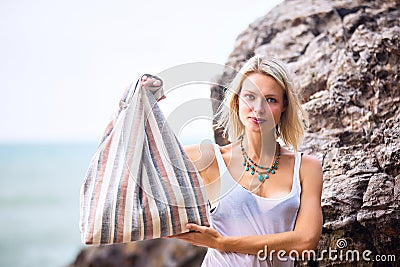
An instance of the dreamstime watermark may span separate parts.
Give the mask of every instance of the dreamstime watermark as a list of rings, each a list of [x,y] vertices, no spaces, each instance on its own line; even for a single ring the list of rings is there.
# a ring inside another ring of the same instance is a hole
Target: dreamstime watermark
[[[293,260],[310,261],[308,260],[319,261],[325,260],[332,261],[350,262],[361,261],[365,261],[369,262],[373,261],[378,262],[396,262],[396,255],[373,255],[373,252],[370,250],[365,250],[361,251],[354,249],[346,249],[347,245],[348,245],[346,239],[341,238],[336,241],[336,248],[329,247],[319,252],[319,254],[314,250],[305,250],[300,253],[296,250],[292,250],[288,252],[284,250],[269,250],[266,244],[263,250],[258,251],[257,256],[260,261],[271,260],[276,260],[285,262],[289,260]]]

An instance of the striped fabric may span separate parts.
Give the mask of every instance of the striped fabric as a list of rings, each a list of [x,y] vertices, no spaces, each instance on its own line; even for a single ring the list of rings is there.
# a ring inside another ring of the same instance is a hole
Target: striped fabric
[[[120,103],[120,107],[115,117],[108,125],[98,148],[91,162],[81,189],[80,212],[80,226],[82,242],[86,244],[109,244],[157,238],[187,232],[185,226],[188,222],[209,226],[208,220],[209,214],[204,185],[193,164],[187,157],[173,132],[168,125],[156,101],[163,95],[162,88],[154,92],[140,88],[137,83],[127,89]]]

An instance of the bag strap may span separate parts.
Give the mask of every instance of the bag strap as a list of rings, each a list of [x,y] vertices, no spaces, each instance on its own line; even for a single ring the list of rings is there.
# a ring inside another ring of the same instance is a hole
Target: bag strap
[[[154,87],[154,89],[158,88],[157,89],[156,91],[163,86],[163,82],[162,79],[157,76],[149,74],[142,74],[135,84],[135,86],[132,85],[135,83],[131,83],[127,91],[127,92],[122,98],[119,103],[120,109],[126,109],[130,103],[131,99],[135,92],[137,87],[138,87],[139,83],[143,77],[144,76],[145,76],[159,80],[161,83],[161,85]]]

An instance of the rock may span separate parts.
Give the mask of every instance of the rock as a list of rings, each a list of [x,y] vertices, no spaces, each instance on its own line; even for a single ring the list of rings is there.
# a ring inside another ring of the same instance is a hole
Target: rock
[[[324,220],[323,233],[319,246],[319,251],[329,248],[335,249],[337,240],[344,238],[347,243],[346,249],[357,249],[361,253],[366,250],[372,251],[372,255],[380,254],[400,256],[400,233],[398,225],[400,214],[399,206],[400,178],[400,92],[399,88],[400,26],[400,5],[398,1],[303,1],[293,0],[284,2],[250,25],[248,29],[239,35],[234,50],[227,61],[227,65],[236,69],[240,68],[246,59],[256,54],[277,56],[283,59],[293,73],[299,89],[303,91],[303,106],[310,115],[310,127],[301,150],[319,158],[323,164],[324,180],[322,200]],[[322,259],[318,265],[325,266],[336,264],[355,266],[371,266],[370,262]],[[215,85],[212,89],[212,95],[221,96],[224,89]],[[232,71],[226,71],[219,80],[224,81],[231,79]],[[390,266],[391,262],[386,262],[384,266]]]
[[[324,180],[322,202],[324,220],[322,236],[318,247],[320,252],[329,248],[336,249],[339,241],[346,241],[345,249],[362,251],[370,250],[375,255],[394,255],[400,260],[399,202],[400,188],[400,77],[399,73],[400,41],[400,5],[399,1],[383,0],[358,1],[342,0],[331,1],[323,0],[287,0],[253,23],[237,38],[235,46],[227,61],[228,66],[239,69],[246,60],[255,54],[278,56],[284,60],[294,74],[297,85],[304,93],[303,99],[304,107],[310,115],[310,127],[301,150],[320,159],[323,165]],[[71,266],[200,266],[205,250],[177,240],[156,239],[149,241],[85,249]],[[341,259],[332,260],[326,257],[318,261],[319,266],[341,265],[346,266],[372,266],[372,262]],[[212,98],[222,101],[223,87],[214,86],[210,89]],[[232,71],[227,68],[219,80],[219,84],[224,84],[232,78]],[[219,145],[228,143],[219,130],[214,132]],[[395,266],[395,262],[385,262],[380,265],[375,262],[375,266]],[[214,113],[217,107],[213,105]]]
[[[134,266],[147,267],[165,267],[174,266],[178,267],[195,266],[200,266],[206,252],[206,249],[200,247],[196,247],[186,242],[176,239],[166,239],[163,238],[159,239],[149,240],[122,244],[101,246],[99,247],[89,247],[82,250],[70,267],[86,267],[90,266],[103,267],[130,267]]]

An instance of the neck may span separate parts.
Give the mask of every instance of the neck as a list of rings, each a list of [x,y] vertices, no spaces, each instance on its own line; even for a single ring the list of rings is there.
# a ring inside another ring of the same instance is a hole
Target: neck
[[[276,151],[276,138],[275,131],[273,130],[269,132],[258,133],[250,132],[245,132],[243,141],[243,145],[248,154],[255,162],[259,162],[261,164],[269,165],[274,158]]]

